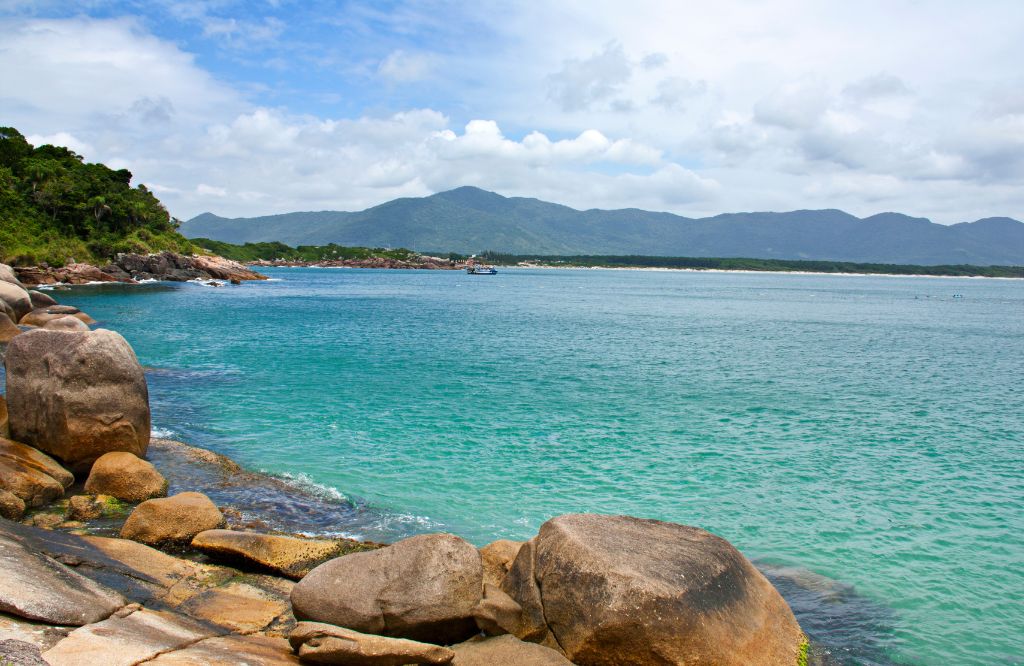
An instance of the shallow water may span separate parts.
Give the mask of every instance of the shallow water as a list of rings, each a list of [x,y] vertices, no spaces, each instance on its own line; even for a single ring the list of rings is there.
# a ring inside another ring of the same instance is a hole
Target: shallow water
[[[225,453],[247,466],[321,485],[322,492],[353,500],[359,521],[339,525],[346,513],[322,520],[321,530],[391,539],[421,531],[450,530],[481,544],[497,537],[528,538],[547,517],[573,510],[626,513],[699,525],[729,539],[763,567],[786,595],[806,630],[845,663],[1021,663],[1024,626],[1024,281],[622,271],[506,270],[492,277],[447,272],[275,269],[272,282],[217,289],[192,284],[80,288],[58,294],[124,334],[149,369],[155,426],[180,439]]]

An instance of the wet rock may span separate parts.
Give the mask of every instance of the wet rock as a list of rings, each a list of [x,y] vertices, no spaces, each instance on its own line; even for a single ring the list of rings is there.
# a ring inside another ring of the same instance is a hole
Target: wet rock
[[[558,517],[543,524],[538,535],[521,549],[502,587],[523,609],[518,637],[558,645],[572,662],[583,665],[612,663],[712,665],[795,664],[803,635],[788,606],[771,584],[727,541],[702,530],[681,525],[629,517],[578,514]]]
[[[43,654],[44,659],[51,664],[63,666],[131,666],[154,658],[163,653],[185,648],[202,640],[225,634],[225,630],[175,613],[141,609],[122,617],[116,616],[75,630]]]
[[[22,333],[22,329],[17,326],[9,315],[3,312],[0,312],[0,343],[8,343],[16,336]]]
[[[33,309],[45,308],[48,307],[58,305],[58,302],[46,293],[36,290],[29,290],[28,292]]]
[[[59,458],[72,469],[84,471],[100,456],[110,451],[127,451],[141,457],[145,454],[150,435],[150,415],[145,377],[133,351],[123,337],[114,332],[101,329],[87,332],[32,330],[11,340],[6,353],[7,377],[7,394],[11,433],[14,438]]]
[[[26,315],[30,313],[33,309],[30,296],[26,290],[22,287],[7,281],[0,280],[0,300],[6,303],[16,315],[15,321],[18,322]]]
[[[257,634],[243,636],[231,635],[206,639],[182,649],[166,653],[147,663],[156,666],[295,666],[299,663],[298,658],[293,654],[287,639]]]
[[[63,496],[64,486],[52,477],[20,462],[16,462],[6,458],[0,457],[0,489],[6,490],[17,496],[29,507],[39,507]]]
[[[568,661],[562,654],[555,650],[532,643],[522,641],[510,635],[492,638],[477,638],[452,646],[455,656],[451,666],[495,666],[499,665],[532,666],[571,666],[572,662]],[[610,663],[632,663],[630,662],[606,662]]]
[[[49,456],[34,448],[5,438],[0,438],[0,460],[7,460],[22,466],[32,468],[53,478],[61,484],[63,488],[68,488],[75,480],[72,474]]]
[[[93,465],[85,485],[86,493],[109,495],[124,501],[138,502],[157,497],[163,497],[167,495],[168,482],[156,469],[152,464],[128,452],[110,452],[99,457]]]
[[[46,322],[42,327],[47,330],[87,331],[90,329],[80,318],[70,315],[62,315]]]
[[[17,640],[0,640],[0,663],[4,666],[50,666],[42,659],[40,649],[37,645]]]
[[[52,559],[30,549],[17,540],[5,535],[0,535],[0,571],[4,572],[0,579],[0,610],[23,618],[61,625],[79,626],[103,620],[128,602],[123,596],[83,576]]]
[[[206,495],[193,492],[184,492],[170,497],[147,500],[133,510],[121,530],[121,537],[156,546],[180,547],[189,545],[194,537],[201,532],[222,527],[224,523],[224,516]]]
[[[118,499],[108,495],[76,495],[69,498],[66,516],[68,521],[87,521],[105,517],[115,516],[123,512],[126,505],[122,504]]]
[[[36,513],[24,519],[23,523],[27,525],[47,530],[52,530],[61,526],[65,522],[65,518],[63,514],[51,512],[44,512],[40,513]]]
[[[323,540],[219,529],[201,532],[192,540],[192,547],[212,557],[232,564],[249,565],[297,580],[306,575],[316,566],[363,545],[349,540]]]
[[[8,520],[20,520],[24,513],[25,509],[25,503],[21,498],[6,490],[0,489],[0,516]]]
[[[407,664],[446,664],[451,662],[455,655],[453,651],[444,647],[405,639],[391,638],[366,634],[333,625],[313,622],[299,622],[288,638],[291,646],[303,662],[322,664],[341,664],[355,666],[401,666]]]
[[[331,560],[317,567],[298,583],[292,593],[291,600],[296,618],[348,627],[361,632],[440,643],[452,643],[463,640],[477,632],[471,612],[482,596],[482,569],[479,553],[471,544],[450,534],[432,534],[412,537],[380,550],[352,554]]]
[[[523,542],[502,539],[493,542],[479,549],[483,568],[483,579],[485,583],[489,583],[496,586],[500,586],[502,581],[509,570]]]

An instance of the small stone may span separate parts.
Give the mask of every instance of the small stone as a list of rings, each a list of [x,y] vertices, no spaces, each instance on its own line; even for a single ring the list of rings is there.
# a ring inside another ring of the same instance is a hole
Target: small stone
[[[0,517],[14,521],[20,520],[24,514],[25,508],[25,504],[23,500],[7,490],[0,489]]]
[[[129,516],[121,530],[121,537],[150,545],[159,546],[180,547],[189,545],[194,537],[201,532],[222,527],[225,521],[223,515],[207,496],[196,492],[184,492],[170,497],[147,500],[136,507]]]

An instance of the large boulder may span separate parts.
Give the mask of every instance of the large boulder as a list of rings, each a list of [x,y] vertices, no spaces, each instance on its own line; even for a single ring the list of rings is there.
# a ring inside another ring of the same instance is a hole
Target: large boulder
[[[522,641],[510,635],[491,638],[477,638],[452,646],[455,656],[451,666],[495,666],[499,665],[532,666],[572,666],[571,662],[555,650],[532,643]],[[607,662],[611,664],[620,662]]]
[[[189,545],[194,537],[201,532],[222,527],[225,522],[224,516],[205,494],[194,492],[184,492],[167,498],[151,499],[141,503],[131,513],[121,529],[120,536],[125,539],[129,539],[153,546],[181,547]]]
[[[471,544],[450,534],[433,534],[411,537],[383,549],[347,555],[327,562],[314,569],[295,586],[291,598],[295,618],[343,626],[362,632],[436,643],[451,644],[465,639],[477,632],[471,612],[482,596],[482,568],[479,553]]]
[[[34,309],[43,308],[58,305],[57,301],[47,294],[37,290],[29,290],[28,293],[30,297],[31,303]]]
[[[503,590],[524,609],[515,629],[519,637],[560,646],[568,659],[577,664],[684,664],[688,666],[793,665],[796,661],[804,636],[787,604],[762,574],[727,541],[705,531],[681,525],[632,517],[579,514],[558,517],[543,524],[538,535],[522,548],[503,584]]]
[[[0,488],[13,494],[19,498],[28,506],[42,506],[64,495],[64,490],[74,482],[73,475],[48,456],[32,448],[5,438],[0,438]]]
[[[139,502],[158,497],[163,497],[167,495],[168,482],[152,464],[128,452],[118,451],[104,454],[96,460],[92,467],[84,488],[87,493],[98,495],[109,495],[121,500],[132,502]]]
[[[24,501],[19,497],[7,490],[0,489],[0,516],[8,520],[20,520],[24,513],[26,507]]]
[[[252,635],[230,635],[208,638],[180,649],[164,653],[150,662],[146,662],[147,666],[296,666],[300,663],[293,653],[286,638],[259,634]]]
[[[19,324],[23,326],[42,327],[55,320],[67,317],[73,317],[88,325],[96,323],[94,319],[74,306],[60,305],[54,305],[46,307],[35,309],[31,311],[20,319]]]
[[[59,458],[75,471],[85,471],[99,456],[111,451],[126,451],[142,457],[148,446],[151,428],[147,386],[142,368],[129,344],[117,333],[102,329],[88,332],[33,330],[16,337],[8,346],[6,355],[7,377],[7,393],[11,436]]]
[[[0,601],[0,611],[28,619],[59,625],[80,626],[103,620],[127,603],[123,596],[79,574],[70,568],[25,546],[17,540],[8,536],[0,535]]]
[[[254,567],[293,579],[299,580],[322,563],[350,552],[372,548],[374,546],[348,540],[313,539],[220,529],[200,533],[192,541],[192,547],[216,559],[223,560],[231,564]]]
[[[15,313],[18,321],[33,310],[30,296],[24,288],[16,284],[2,280],[0,280],[0,300],[6,303]]]
[[[9,439],[0,437],[0,460],[6,460],[17,464],[23,467],[27,467],[43,473],[51,477],[60,483],[65,490],[74,483],[74,475],[49,456],[34,448]]]
[[[23,286],[12,267],[6,264],[0,264],[0,281],[6,282],[20,287]]]
[[[428,664],[437,665],[450,663],[456,654],[445,647],[404,639],[365,634],[334,625],[311,622],[299,622],[289,636],[290,645],[303,663],[336,664],[350,666],[402,666],[408,664]]]
[[[0,437],[5,438],[9,437],[9,418],[6,400],[4,396],[0,394]],[[0,321],[2,321],[2,317],[0,317]]]

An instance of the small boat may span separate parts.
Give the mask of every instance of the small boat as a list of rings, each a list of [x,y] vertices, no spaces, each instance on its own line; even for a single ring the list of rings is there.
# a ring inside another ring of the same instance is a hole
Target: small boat
[[[495,267],[476,263],[475,255],[467,261],[466,270],[468,274],[477,275],[495,275],[497,272]]]

